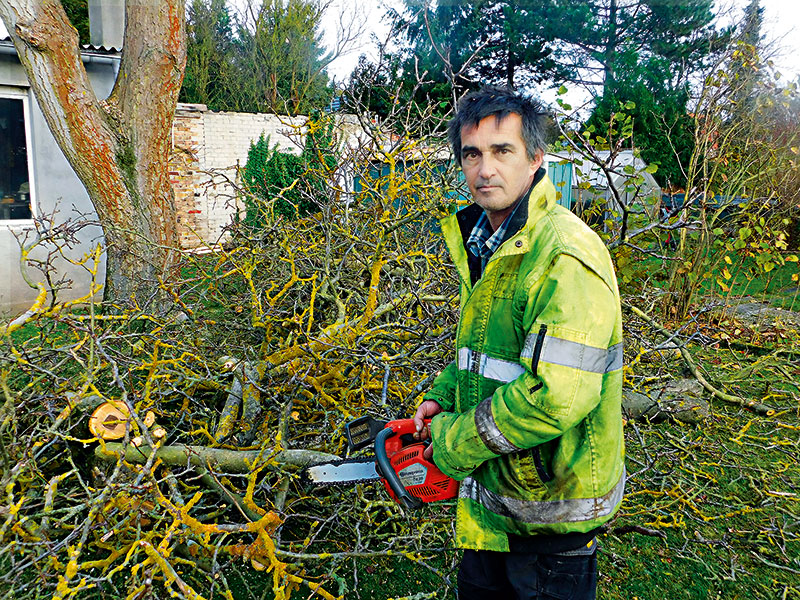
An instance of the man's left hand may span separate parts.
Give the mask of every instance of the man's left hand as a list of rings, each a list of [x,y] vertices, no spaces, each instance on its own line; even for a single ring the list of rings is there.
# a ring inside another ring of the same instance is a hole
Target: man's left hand
[[[441,406],[436,402],[432,400],[425,400],[418,408],[414,417],[417,433],[414,434],[415,439],[424,440],[430,438],[429,426],[422,421],[442,412]],[[433,452],[433,446],[429,444],[424,451],[423,456],[426,460],[432,460]]]

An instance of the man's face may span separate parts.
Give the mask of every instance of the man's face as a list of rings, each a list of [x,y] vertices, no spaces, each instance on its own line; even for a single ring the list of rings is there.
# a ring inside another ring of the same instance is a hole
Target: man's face
[[[502,221],[495,225],[494,221],[499,217],[505,218],[511,211],[516,202],[532,183],[536,172],[542,163],[542,156],[539,151],[533,161],[528,158],[522,135],[522,120],[519,114],[511,113],[499,121],[492,115],[481,120],[477,126],[469,125],[461,129],[461,164],[466,180],[475,202],[484,209],[496,229]]]

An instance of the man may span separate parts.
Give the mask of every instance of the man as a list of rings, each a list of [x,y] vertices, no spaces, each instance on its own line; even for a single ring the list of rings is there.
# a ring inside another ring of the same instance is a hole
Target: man
[[[505,88],[488,87],[465,96],[450,124],[449,138],[475,203],[442,221],[443,232],[461,281],[461,313],[456,339],[456,359],[441,372],[415,414],[419,437],[432,437],[427,453],[444,473],[461,481],[456,516],[456,545],[465,549],[458,577],[459,599],[595,598],[596,579],[596,534],[601,524],[611,518],[621,503],[625,479],[621,412],[622,336],[620,303],[613,266],[604,244],[582,221],[556,203],[555,190],[543,168],[545,116],[535,102]],[[422,419],[433,417],[429,432]]]

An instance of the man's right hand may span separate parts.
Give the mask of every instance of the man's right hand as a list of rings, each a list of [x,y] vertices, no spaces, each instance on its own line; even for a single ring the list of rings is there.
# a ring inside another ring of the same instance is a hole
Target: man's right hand
[[[443,411],[442,407],[435,401],[431,400],[426,400],[421,403],[413,417],[417,433],[414,434],[415,439],[424,440],[430,437],[429,427],[423,423],[424,419],[429,419]]]

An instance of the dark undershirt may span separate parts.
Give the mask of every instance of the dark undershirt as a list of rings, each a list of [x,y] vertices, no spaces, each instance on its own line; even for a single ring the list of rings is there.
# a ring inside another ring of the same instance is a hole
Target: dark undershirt
[[[585,533],[547,534],[528,536],[518,536],[509,534],[509,552],[518,553],[552,554],[571,551],[585,546],[601,531],[599,527]]]

